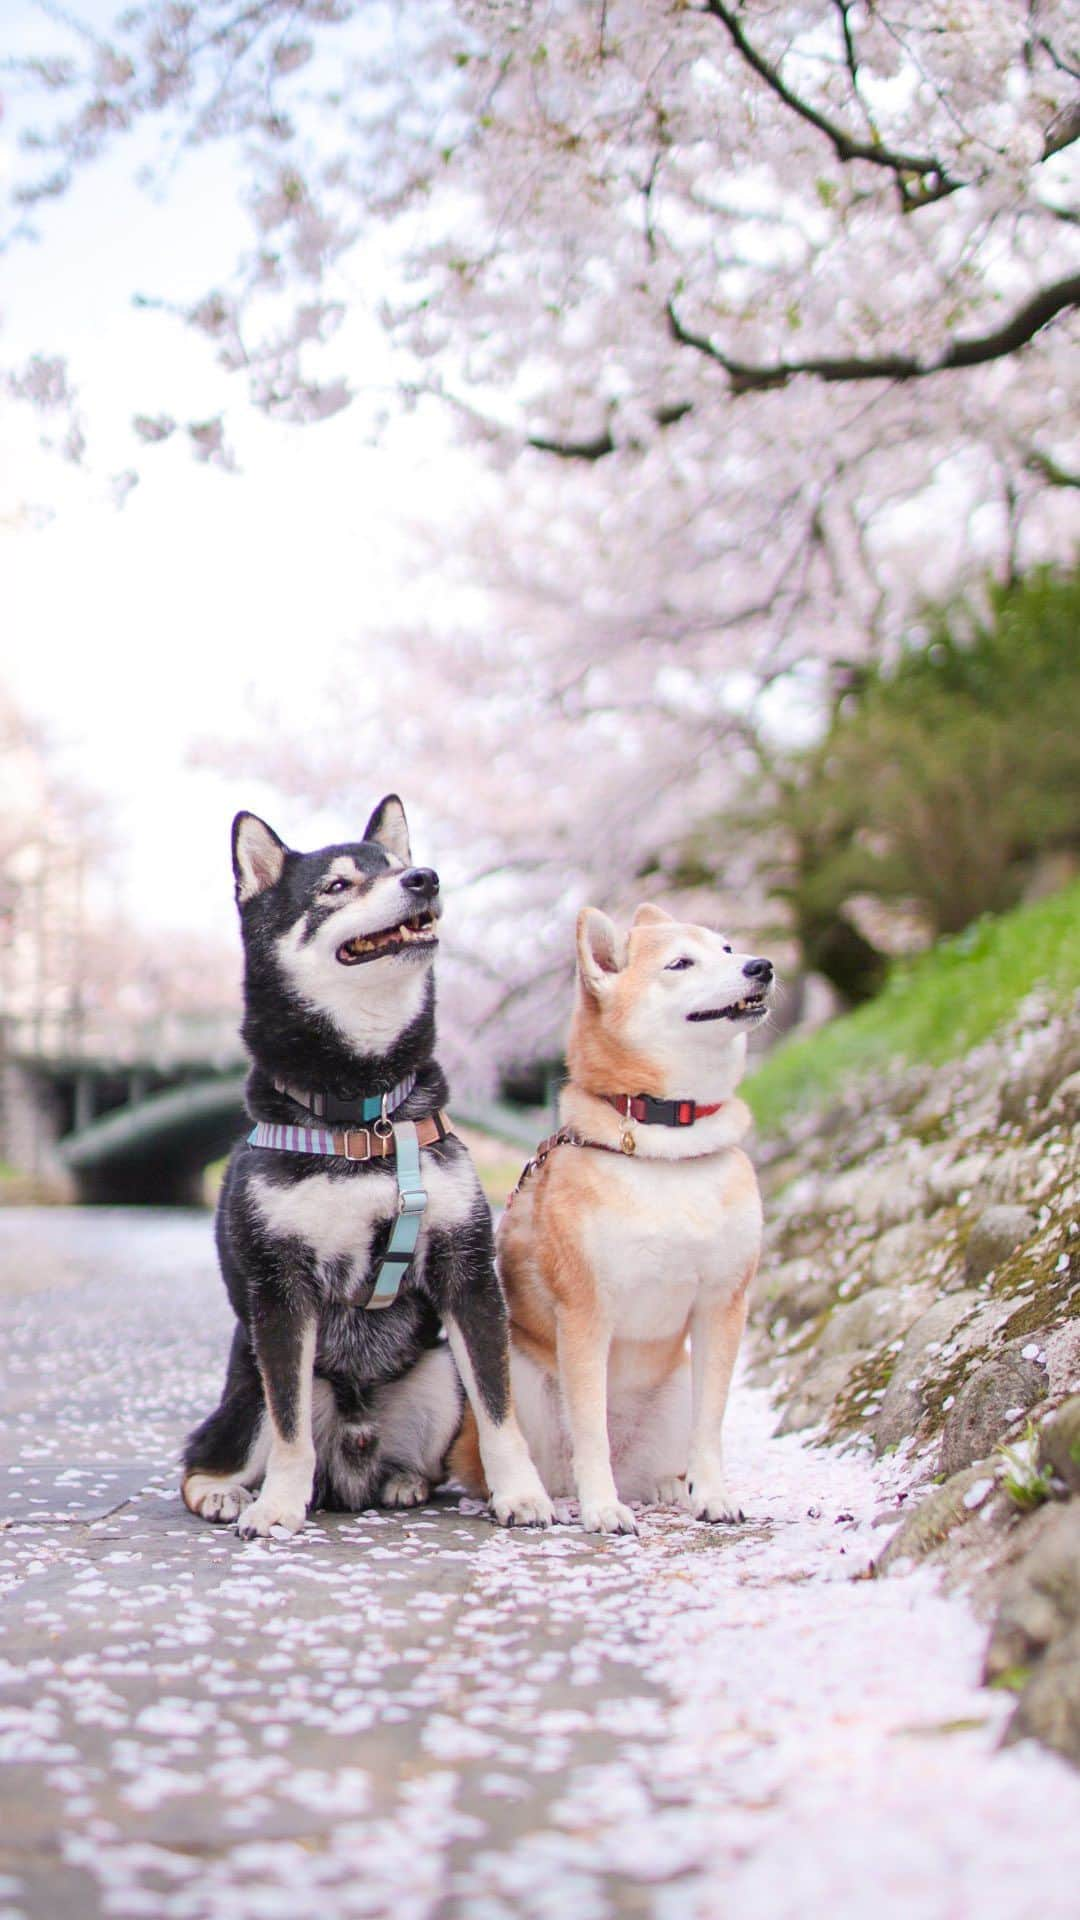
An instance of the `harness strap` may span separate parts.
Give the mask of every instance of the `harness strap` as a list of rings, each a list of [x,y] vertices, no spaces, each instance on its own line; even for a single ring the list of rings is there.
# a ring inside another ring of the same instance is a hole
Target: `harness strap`
[[[377,1270],[371,1294],[364,1304],[365,1311],[386,1309],[396,1301],[414,1258],[427,1200],[420,1163],[420,1150],[447,1138],[451,1130],[446,1114],[438,1113],[416,1122],[387,1123],[387,1131],[360,1129],[358,1133],[335,1134],[325,1130],[257,1123],[247,1138],[251,1147],[357,1160],[394,1158],[398,1193],[396,1214],[387,1246]],[[352,1144],[364,1136],[364,1150],[354,1150]]]
[[[372,1292],[365,1305],[367,1310],[382,1309],[394,1303],[414,1256],[427,1199],[421,1176],[418,1131],[415,1123],[403,1122],[394,1127],[398,1192],[398,1210],[388,1245],[378,1270]]]
[[[623,1156],[634,1152],[632,1137],[628,1146],[626,1134],[620,1146],[587,1138],[566,1125],[543,1140],[524,1167],[514,1188],[504,1201],[504,1212],[508,1212],[528,1178],[543,1165],[552,1152],[564,1145],[595,1151],[603,1151]],[[704,1153],[684,1156],[686,1160],[710,1158],[717,1149],[711,1149]],[[698,1108],[699,1113],[707,1110]]]
[[[559,1129],[541,1142],[523,1169],[515,1186],[504,1202],[504,1212],[509,1210],[515,1198],[533,1172],[538,1170],[557,1147],[566,1145],[620,1153],[620,1148],[610,1147],[605,1143],[588,1140],[568,1126]]]

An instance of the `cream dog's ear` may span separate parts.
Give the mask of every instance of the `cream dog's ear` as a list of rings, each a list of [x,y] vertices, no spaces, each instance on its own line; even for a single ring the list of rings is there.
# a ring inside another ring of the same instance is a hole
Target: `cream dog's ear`
[[[637,907],[632,920],[632,927],[665,924],[675,924],[673,917],[658,905],[651,903],[643,903]]]
[[[579,914],[577,922],[577,947],[579,976],[583,987],[593,998],[600,999],[609,991],[615,976],[624,968],[626,957],[626,940],[608,916],[596,908],[586,907]]]

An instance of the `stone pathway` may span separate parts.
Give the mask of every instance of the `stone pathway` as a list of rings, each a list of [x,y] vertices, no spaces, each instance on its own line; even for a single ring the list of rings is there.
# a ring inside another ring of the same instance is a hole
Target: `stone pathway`
[[[608,1915],[707,1920],[726,1910],[759,1920],[873,1914],[876,1920],[1075,1920],[1080,1872],[1080,1775],[1034,1749],[995,1750],[1007,1703],[976,1687],[983,1630],[924,1573],[882,1581],[859,1579],[887,1536],[878,1518],[890,1488],[865,1462],[773,1438],[767,1400],[745,1386],[734,1397],[731,1471],[751,1520],[737,1532],[650,1514],[639,1541],[593,1541],[568,1524],[547,1535],[505,1535],[455,1500],[409,1515],[318,1516],[297,1539],[248,1544],[188,1517],[174,1491],[176,1442],[216,1394],[228,1327],[205,1216],[13,1211],[0,1214],[0,1317],[5,1379],[0,1498],[0,1920],[153,1916],[153,1920],[319,1920],[392,1914],[395,1920],[608,1920]]]

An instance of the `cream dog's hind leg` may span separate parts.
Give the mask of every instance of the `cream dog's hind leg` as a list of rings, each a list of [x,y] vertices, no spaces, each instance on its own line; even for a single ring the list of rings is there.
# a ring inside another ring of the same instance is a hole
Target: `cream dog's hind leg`
[[[673,1506],[687,1510],[686,1473],[691,1425],[691,1371],[688,1357],[654,1388],[636,1394],[627,1406],[616,1406],[609,1398],[609,1429],[611,1433],[615,1478],[621,1499],[641,1502],[647,1506]]]

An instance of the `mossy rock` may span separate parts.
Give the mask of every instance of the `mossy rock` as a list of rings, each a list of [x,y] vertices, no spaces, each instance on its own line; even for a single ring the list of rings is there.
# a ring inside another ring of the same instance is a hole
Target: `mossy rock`
[[[1040,1466],[1069,1488],[1072,1493],[1080,1493],[1080,1395],[1073,1395],[1043,1423],[1040,1432]]]
[[[1025,1738],[1034,1738],[1080,1767],[1080,1626],[1056,1642],[1038,1666],[1021,1695],[1005,1735],[1006,1745]]]
[[[1074,1071],[1059,1083],[1049,1103],[1049,1115],[1052,1120],[1070,1126],[1080,1125],[1080,1072]]]
[[[1010,1257],[1020,1245],[1031,1239],[1037,1229],[1037,1218],[1025,1208],[1013,1205],[996,1205],[985,1209],[971,1228],[965,1244],[965,1269],[968,1282],[975,1285]]]
[[[929,1494],[905,1519],[886,1547],[878,1563],[878,1571],[884,1574],[901,1561],[921,1560],[940,1547],[957,1528],[968,1523],[993,1491],[995,1474],[984,1465],[957,1472]],[[980,1484],[985,1488],[985,1496],[976,1497]]]
[[[823,1361],[837,1356],[871,1352],[886,1342],[904,1335],[920,1311],[920,1303],[912,1304],[894,1289],[877,1287],[868,1289],[850,1299],[838,1302],[833,1308],[817,1339],[817,1349]]]
[[[994,1683],[1013,1670],[1030,1666],[1065,1634],[1080,1628],[1080,1507],[1051,1505],[1028,1523],[1035,1537],[1012,1572],[1002,1592],[985,1657],[984,1679]]]
[[[911,1326],[897,1355],[890,1357],[892,1368],[885,1394],[870,1426],[877,1451],[882,1454],[916,1431],[929,1411],[936,1411],[953,1387],[953,1379],[959,1368],[971,1365],[964,1351],[971,1342],[962,1329],[983,1303],[978,1293],[969,1290],[940,1298]],[[939,1350],[955,1342],[961,1352],[946,1362],[937,1357]]]
[[[889,1345],[856,1359],[856,1364],[841,1392],[837,1395],[829,1419],[829,1438],[835,1439],[846,1433],[864,1432],[868,1421],[875,1417],[881,1399],[887,1390],[895,1366],[896,1356]]]
[[[810,1260],[794,1260],[779,1267],[772,1275],[756,1308],[757,1317],[770,1327],[782,1319],[790,1329],[819,1318],[831,1305],[836,1282],[822,1268],[820,1263]]]
[[[965,1381],[945,1419],[942,1436],[941,1471],[950,1476],[980,1460],[985,1460],[1013,1424],[1009,1416],[1027,1412],[1047,1395],[1047,1369],[1014,1347],[993,1354]]]
[[[800,1431],[820,1425],[827,1421],[838,1398],[846,1386],[855,1357],[849,1354],[826,1359],[806,1373],[785,1398],[784,1411],[775,1431],[778,1436]]]
[[[875,1238],[868,1252],[869,1275],[873,1284],[880,1286],[894,1286],[911,1282],[920,1272],[928,1254],[941,1243],[943,1235],[940,1223],[917,1218],[886,1230]]]
[[[1015,1309],[1001,1331],[1003,1340],[1012,1341],[1043,1335],[1080,1311],[1080,1262],[1067,1236],[1059,1232],[1041,1235],[1033,1244],[1020,1247],[997,1272],[992,1288],[993,1298],[1005,1301],[1017,1298]],[[1061,1225],[1067,1228],[1071,1216],[1069,1207],[1061,1203],[1069,1183],[1065,1178],[1058,1189],[1044,1200]],[[1059,1266],[1062,1251],[1069,1253],[1065,1266]]]

